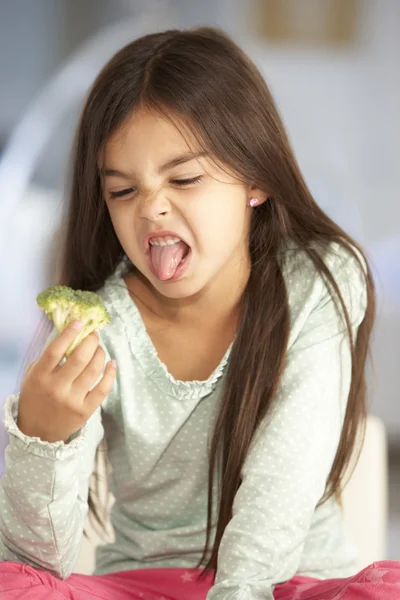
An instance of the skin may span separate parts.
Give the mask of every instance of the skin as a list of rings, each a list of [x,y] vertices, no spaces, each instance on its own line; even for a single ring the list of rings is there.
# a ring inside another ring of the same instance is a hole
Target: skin
[[[160,173],[158,168],[172,158],[200,150],[193,138],[185,136],[164,117],[143,109],[133,114],[125,124],[108,141],[103,155],[99,157],[98,165],[103,173],[103,188],[104,196],[115,231],[125,252],[138,270],[126,276],[126,282],[150,329],[155,322],[173,324],[186,331],[193,331],[193,324],[202,324],[202,328],[215,336],[222,331],[229,331],[225,346],[233,336],[241,297],[250,273],[250,262],[248,240],[252,210],[248,201],[253,197],[258,198],[260,205],[266,198],[265,192],[252,186],[246,185],[236,177],[217,166],[208,156],[198,157]],[[159,230],[174,231],[190,245],[192,252],[189,267],[179,280],[172,282],[159,280],[150,270],[143,245],[144,235]],[[173,182],[178,179],[189,179],[201,176],[200,182],[182,186]],[[112,199],[109,193],[129,190],[125,196]],[[104,174],[105,170],[118,170],[126,175]]]

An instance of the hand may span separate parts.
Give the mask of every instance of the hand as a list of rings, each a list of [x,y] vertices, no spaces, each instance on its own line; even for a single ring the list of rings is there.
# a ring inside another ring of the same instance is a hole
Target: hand
[[[61,440],[65,442],[86,423],[111,390],[115,380],[116,370],[111,361],[107,363],[103,377],[93,389],[89,391],[103,371],[106,354],[99,344],[99,336],[95,333],[90,334],[74,350],[64,364],[60,365],[66,351],[78,333],[72,322],[47,346],[39,358],[29,365],[21,385],[17,425],[21,432],[31,437],[39,437],[42,441],[53,442]]]

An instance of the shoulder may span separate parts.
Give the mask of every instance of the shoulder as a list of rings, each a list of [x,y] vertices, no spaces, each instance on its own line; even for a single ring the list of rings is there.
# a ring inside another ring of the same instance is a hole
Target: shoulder
[[[312,248],[321,258],[330,271],[338,285],[349,280],[353,285],[358,284],[365,285],[368,267],[365,258],[353,244],[351,250],[343,244],[334,241],[324,245],[315,243]],[[288,291],[301,293],[311,285],[324,289],[324,280],[308,253],[297,246],[294,241],[289,241],[280,254],[280,262],[283,274]]]
[[[280,262],[287,291],[290,314],[290,330],[289,348],[312,314],[324,307],[333,311],[335,306],[339,306],[334,295],[327,285],[326,280],[317,268],[307,252],[297,247],[295,243],[290,241],[282,252]],[[335,280],[351,318],[352,322],[361,322],[365,314],[367,303],[367,277],[368,267],[363,255],[355,247],[351,246],[354,253],[343,244],[335,241],[324,246],[316,245],[314,247]]]
[[[124,314],[132,310],[133,303],[127,291],[127,286],[125,282],[125,276],[129,270],[129,266],[126,260],[122,260],[118,264],[114,272],[108,276],[101,287],[96,292],[102,299],[111,316],[112,321],[114,324],[118,321],[123,320]]]
[[[109,276],[101,287],[96,292],[101,298],[111,317],[111,322],[104,327],[99,332],[101,345],[106,353],[107,359],[116,359],[120,366],[122,360],[131,360],[131,347],[129,341],[129,335],[127,331],[127,323],[130,323],[132,328],[136,327],[135,312],[135,307],[131,301],[124,282],[122,269],[124,264],[120,264],[114,273]]]

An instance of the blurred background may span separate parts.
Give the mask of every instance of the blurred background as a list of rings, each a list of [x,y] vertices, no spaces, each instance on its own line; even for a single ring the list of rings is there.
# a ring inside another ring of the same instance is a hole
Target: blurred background
[[[384,421],[389,443],[389,509],[387,558],[400,559],[400,412],[399,408],[400,270],[400,115],[400,79],[398,61],[400,54],[400,3],[396,0],[169,0],[161,1],[144,0],[0,0],[0,358],[0,408],[9,394],[17,391],[21,367],[41,316],[35,301],[37,293],[53,283],[58,229],[61,223],[70,147],[84,96],[102,65],[124,44],[150,31],[199,25],[215,25],[230,33],[258,65],[273,92],[303,172],[318,203],[365,248],[375,274],[378,296],[378,317],[372,344],[374,371],[368,371],[370,412]],[[4,449],[8,442],[4,429],[0,424],[0,475],[3,469]]]

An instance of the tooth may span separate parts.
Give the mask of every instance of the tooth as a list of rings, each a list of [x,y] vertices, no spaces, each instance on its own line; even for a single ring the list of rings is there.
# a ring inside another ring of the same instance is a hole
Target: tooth
[[[152,238],[149,242],[149,244],[152,245],[157,246],[161,246],[172,245],[181,241],[180,238],[176,237],[168,236],[164,236],[166,237]]]

